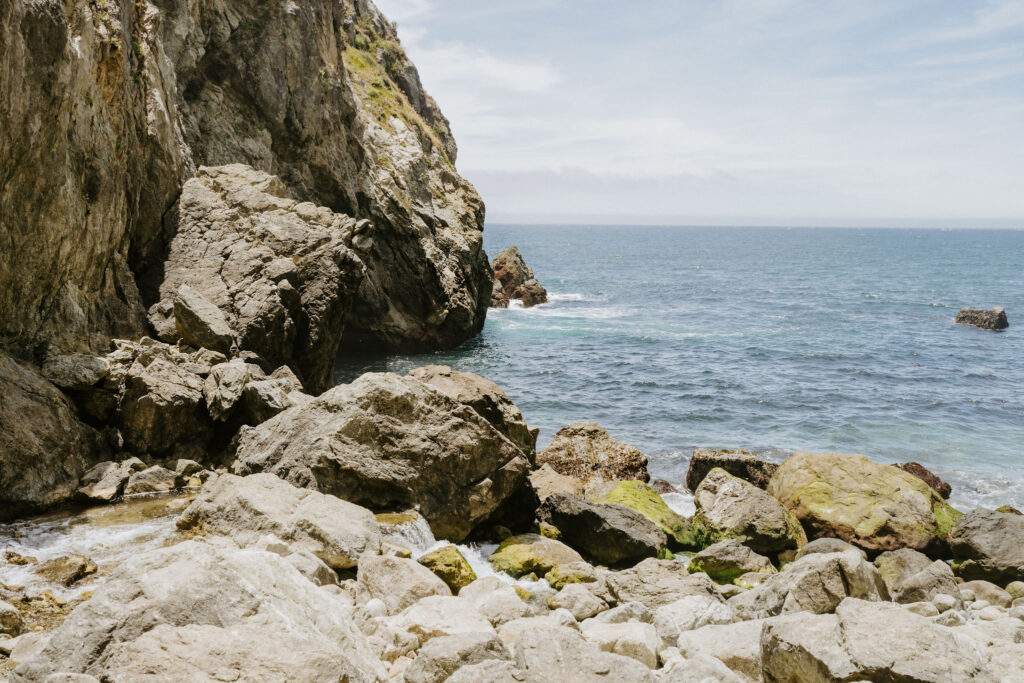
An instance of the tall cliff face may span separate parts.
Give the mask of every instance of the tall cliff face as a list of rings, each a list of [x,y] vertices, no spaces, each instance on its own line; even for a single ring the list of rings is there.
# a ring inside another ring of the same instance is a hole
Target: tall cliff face
[[[177,227],[173,209],[184,183],[202,165],[243,163],[280,177],[289,195],[371,223],[373,236],[359,255],[365,269],[344,328],[349,338],[399,348],[454,345],[481,329],[490,295],[490,270],[481,246],[484,207],[474,188],[454,171],[456,148],[448,125],[398,43],[394,28],[368,0],[91,0],[5,0],[0,9],[0,169],[0,349],[23,356],[42,352],[47,344],[62,350],[105,350],[110,337],[137,337],[152,330],[145,310],[158,302],[168,246]]]

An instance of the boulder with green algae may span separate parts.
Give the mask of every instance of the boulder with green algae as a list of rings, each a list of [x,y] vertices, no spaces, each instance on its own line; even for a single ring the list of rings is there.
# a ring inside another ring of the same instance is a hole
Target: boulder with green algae
[[[797,518],[769,494],[754,485],[719,468],[713,468],[696,489],[694,499],[696,510],[691,527],[691,532],[703,547],[728,539],[736,539],[758,553],[776,553],[789,549],[797,549],[806,544],[806,536]]]
[[[55,583],[70,586],[82,579],[97,572],[97,565],[89,558],[79,555],[70,555],[55,558],[37,565],[34,569],[35,573]]]
[[[454,594],[458,594],[460,589],[476,580],[477,575],[463,555],[455,545],[449,545],[429,552],[418,558],[418,562],[429,569],[449,586]]]
[[[552,588],[559,590],[566,585],[574,583],[595,583],[598,579],[597,570],[591,565],[584,561],[558,565],[551,569],[544,577]]]
[[[495,570],[505,572],[515,577],[520,577],[531,573],[541,577],[557,566],[577,562],[583,562],[583,558],[574,550],[562,542],[535,534],[522,534],[506,539],[488,559]]]
[[[732,539],[719,542],[701,551],[691,558],[687,568],[692,573],[704,572],[718,583],[731,583],[743,575],[753,572],[768,574],[774,574],[776,570],[768,558],[758,554],[737,540]]]
[[[641,481],[624,481],[618,483],[612,491],[598,502],[618,504],[634,510],[652,521],[666,534],[670,546],[674,548],[698,548],[698,544],[687,520],[672,510],[652,487]]]
[[[800,452],[787,459],[774,474],[767,490],[795,514],[811,537],[836,537],[869,551],[883,551],[906,547],[934,554],[943,553],[948,547],[948,536],[962,514],[942,500],[941,495],[918,478],[893,466],[876,463],[861,455],[830,453]]]

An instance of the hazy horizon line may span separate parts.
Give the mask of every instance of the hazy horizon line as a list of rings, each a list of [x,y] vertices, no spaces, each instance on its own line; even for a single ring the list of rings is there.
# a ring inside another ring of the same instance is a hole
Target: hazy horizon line
[[[545,216],[500,214],[486,219],[486,225],[570,227],[663,227],[696,228],[800,228],[823,229],[921,229],[944,230],[993,230],[1016,231],[1024,230],[1024,219],[931,219],[927,218],[915,219],[811,219],[804,218],[774,219],[692,217],[656,217],[598,216],[555,215]]]

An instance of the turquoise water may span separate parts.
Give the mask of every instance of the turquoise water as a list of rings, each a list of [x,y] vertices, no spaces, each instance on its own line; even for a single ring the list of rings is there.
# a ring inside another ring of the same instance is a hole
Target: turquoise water
[[[858,452],[883,462],[919,460],[954,486],[953,502],[963,507],[1009,504],[1024,508],[1024,231],[503,226],[488,226],[484,244],[491,255],[515,243],[553,297],[551,303],[531,309],[492,310],[482,335],[453,351],[400,357],[349,357],[339,365],[339,382],[373,369],[401,372],[421,364],[440,363],[484,375],[501,386],[540,430],[543,444],[565,423],[591,418],[650,455],[652,474],[680,483],[694,446],[753,447],[775,460],[802,449]],[[952,323],[955,313],[965,305],[1006,307],[1012,327],[998,334]]]

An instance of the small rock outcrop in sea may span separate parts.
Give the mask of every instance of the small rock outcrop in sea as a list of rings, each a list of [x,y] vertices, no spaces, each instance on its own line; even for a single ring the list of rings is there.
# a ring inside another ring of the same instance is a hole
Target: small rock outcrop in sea
[[[767,462],[759,458],[751,451],[744,449],[722,449],[698,448],[693,451],[686,476],[686,487],[694,493],[707,474],[714,468],[720,468],[734,476],[745,480],[762,489],[766,488],[769,480],[777,468],[776,464]]]
[[[637,480],[647,482],[650,478],[647,468],[647,457],[636,448],[614,438],[596,422],[589,421],[570,424],[560,429],[545,448],[537,454],[537,465],[548,465],[558,473],[584,480],[594,477],[607,481]]]
[[[894,463],[894,465],[902,470],[919,478],[940,494],[944,499],[948,499],[952,492],[952,487],[946,482],[922,465],[916,462]]]
[[[474,410],[419,379],[384,373],[368,373],[350,384],[338,386],[251,429],[241,430],[233,471],[239,474],[271,472],[298,486],[309,487],[379,511],[402,510],[417,506],[437,537],[460,541],[522,487],[530,465],[529,458],[490,422]]]
[[[547,290],[536,279],[532,269],[527,266],[517,246],[511,246],[498,254],[493,260],[491,264],[494,275],[494,286],[491,297],[490,307],[508,308],[510,300],[519,300],[525,308],[548,302]]]
[[[986,311],[982,309],[970,308],[964,308],[959,311],[955,320],[956,323],[971,325],[984,329],[993,330],[1001,330],[1007,328],[1009,325],[1005,309],[1001,307],[995,307]]]

